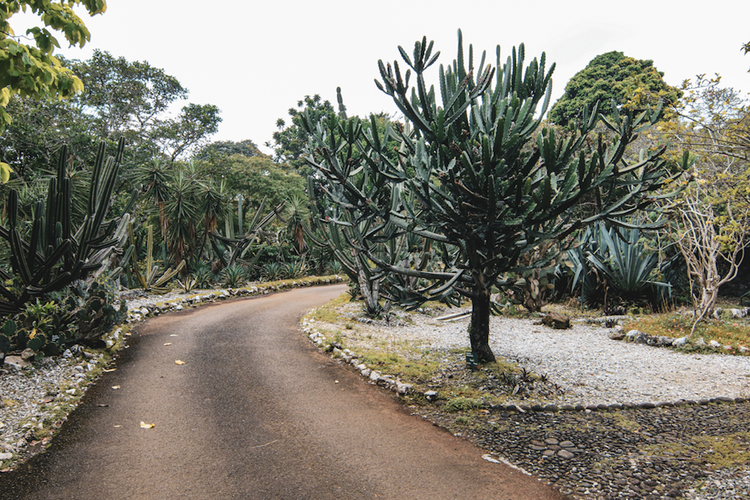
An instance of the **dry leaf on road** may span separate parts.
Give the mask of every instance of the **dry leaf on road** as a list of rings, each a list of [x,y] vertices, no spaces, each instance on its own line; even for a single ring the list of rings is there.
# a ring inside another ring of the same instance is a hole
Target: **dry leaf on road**
[[[175,363],[177,365],[184,365],[185,363],[185,362],[180,360],[176,360]]]
[[[143,421],[140,422],[140,427],[146,429],[150,429],[155,427],[155,423],[149,423],[151,424],[146,423]]]

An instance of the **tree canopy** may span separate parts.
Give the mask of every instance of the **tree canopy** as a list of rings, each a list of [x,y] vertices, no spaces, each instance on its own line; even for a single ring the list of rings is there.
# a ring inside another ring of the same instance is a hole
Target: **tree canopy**
[[[677,101],[681,95],[680,89],[669,86],[663,79],[664,74],[655,68],[652,60],[640,60],[625,56],[622,52],[612,51],[595,57],[586,67],[575,75],[566,85],[564,95],[554,104],[549,114],[550,121],[565,127],[574,120],[581,120],[585,111],[599,101],[601,111],[607,116],[612,116],[611,104],[613,100],[618,109],[631,110],[637,113],[649,107],[656,107],[662,99],[669,104]]]
[[[61,46],[51,31],[62,31],[70,45],[83,47],[90,39],[90,34],[84,23],[72,8],[76,5],[83,5],[91,16],[102,13],[106,10],[106,0],[49,0],[44,2],[24,0],[2,0],[0,4],[0,133],[11,121],[11,115],[5,110],[12,95],[16,95],[37,97],[48,96],[59,98],[70,97],[83,89],[81,80],[69,69],[64,67],[60,60],[53,55],[54,49]],[[26,33],[34,38],[34,45],[22,43],[21,38],[14,31],[9,20],[15,14],[28,9],[38,15],[44,25],[29,28]],[[9,178],[10,168],[6,163],[0,162],[0,177],[4,183]]]

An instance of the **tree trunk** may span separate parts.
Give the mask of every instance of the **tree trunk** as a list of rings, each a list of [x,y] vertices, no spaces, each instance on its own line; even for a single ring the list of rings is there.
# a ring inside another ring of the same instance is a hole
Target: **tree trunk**
[[[469,329],[469,334],[472,352],[477,354],[479,363],[485,363],[494,362],[496,359],[489,345],[490,297],[490,290],[481,283],[475,285],[472,301],[472,314]]]

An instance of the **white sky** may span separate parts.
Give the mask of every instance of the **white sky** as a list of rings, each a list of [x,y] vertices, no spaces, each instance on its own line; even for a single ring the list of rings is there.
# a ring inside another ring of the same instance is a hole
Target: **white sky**
[[[199,1],[195,0],[109,0],[106,14],[84,19],[93,37],[84,48],[64,49],[60,52],[68,58],[87,59],[95,47],[131,61],[144,60],[176,77],[189,91],[189,102],[218,105],[223,121],[213,140],[252,140],[260,146],[272,138],[277,118],[288,118],[286,111],[306,95],[318,94],[335,104],[337,86],[341,86],[349,115],[365,116],[371,112],[396,112],[389,98],[375,88],[378,58],[390,63],[398,57],[398,44],[411,54],[415,41],[426,35],[442,53],[439,62],[449,64],[456,55],[457,29],[462,28],[466,50],[471,42],[478,53],[485,49],[491,62],[499,43],[505,59],[513,46],[525,42],[528,61],[546,51],[548,63],[557,62],[552,102],[562,94],[566,82],[595,56],[616,49],[627,56],[652,60],[667,82],[676,86],[698,74],[721,74],[725,85],[750,91],[750,54],[745,57],[739,47],[750,40],[750,3],[746,0],[715,0],[709,3],[668,0],[552,0],[522,1],[492,0],[383,0],[363,2],[336,0]],[[24,32],[22,19],[10,18],[17,34]]]

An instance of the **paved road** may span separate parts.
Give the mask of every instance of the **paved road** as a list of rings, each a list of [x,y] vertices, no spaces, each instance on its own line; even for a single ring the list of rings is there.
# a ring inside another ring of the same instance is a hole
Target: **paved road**
[[[408,413],[388,395],[366,383],[353,372],[318,352],[296,328],[304,312],[341,294],[343,285],[297,290],[261,298],[231,301],[159,317],[143,324],[117,362],[117,370],[104,375],[72,415],[50,449],[15,472],[0,475],[0,499],[322,499],[552,499],[561,497],[536,480],[505,466],[482,460],[482,450]],[[152,429],[140,428],[140,421],[156,424]]]

